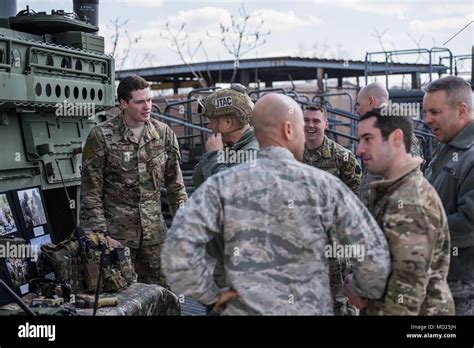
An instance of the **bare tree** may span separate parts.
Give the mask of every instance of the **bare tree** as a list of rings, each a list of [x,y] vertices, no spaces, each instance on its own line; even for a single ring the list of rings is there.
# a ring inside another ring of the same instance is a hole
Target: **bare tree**
[[[384,35],[387,33],[388,29],[389,28],[385,29],[381,34],[375,27],[374,29],[374,33],[371,35],[377,39],[381,48],[383,52],[389,51],[385,48],[383,40]],[[399,57],[395,54],[391,54],[389,57],[391,62],[394,63],[398,63],[399,61]],[[393,41],[388,42],[388,43],[392,48],[393,52],[397,50]]]
[[[110,28],[112,25],[114,32],[111,37],[112,43],[112,49],[111,54],[115,59],[116,57],[116,53],[120,35],[120,29],[128,23],[128,20],[126,20],[121,23],[120,22],[120,18],[118,17],[114,19],[116,20],[110,21],[110,26],[108,23],[107,27]]]
[[[341,43],[338,43],[336,48],[336,52],[335,57],[337,59],[346,59],[348,58],[350,54],[349,51],[344,48]]]
[[[323,43],[321,44],[318,42],[312,44],[311,53],[312,58],[330,59],[347,59],[350,57],[350,53],[339,43],[335,46],[327,44],[327,39],[325,38]]]
[[[146,62],[149,65],[147,66],[152,66],[156,60],[156,56],[147,52],[141,58],[139,61],[140,57],[138,56],[137,55],[133,61],[133,67],[138,68],[139,68],[143,67]]]
[[[182,63],[186,65],[194,77],[198,80],[199,84],[203,87],[207,87],[206,82],[201,72],[196,69],[196,65],[194,59],[199,49],[202,49],[207,59],[207,53],[204,48],[201,39],[194,48],[192,47],[190,38],[188,34],[184,32],[185,24],[186,23],[182,23],[179,29],[175,32],[172,31],[170,27],[169,22],[167,22],[166,25],[167,34],[165,35],[162,31],[160,34],[161,37],[171,42],[171,50],[177,54],[180,59]],[[210,74],[208,70],[208,74],[210,78]]]
[[[209,69],[209,57],[205,48],[203,44],[201,47],[206,59],[206,70],[207,76],[211,86],[213,85],[213,79]]]
[[[220,24],[220,36],[211,35],[208,31],[207,36],[218,39],[227,50],[234,58],[234,65],[233,74],[231,80],[231,84],[235,80],[239,66],[240,59],[246,54],[267,42],[263,37],[270,35],[271,31],[263,32],[261,30],[264,20],[259,21],[255,29],[251,31],[249,31],[248,27],[252,19],[260,17],[262,14],[249,15],[246,10],[242,2],[238,17],[231,15],[231,24],[229,25]]]
[[[419,59],[422,58],[421,53],[421,43],[424,37],[423,35],[417,40],[408,32],[407,31],[407,35],[420,51],[418,54],[417,58],[415,62],[416,63],[418,63]]]
[[[374,33],[371,35],[376,38],[378,38],[377,39],[382,50],[382,51],[386,52],[387,51],[385,47],[384,46],[383,39],[382,39],[385,34],[387,33],[388,29],[388,28],[386,29],[381,33],[380,34],[376,27],[375,29],[374,27]]]
[[[106,26],[109,28],[112,27],[113,33],[111,37],[112,43],[112,49],[110,53],[115,59],[116,63],[117,70],[121,70],[129,58],[131,48],[141,40],[141,35],[133,38],[131,38],[126,29],[123,32],[128,42],[126,46],[122,49],[120,53],[118,52],[119,42],[122,34],[122,29],[127,25],[128,19],[121,22],[119,17],[109,23],[111,24]]]
[[[327,44],[327,40],[325,39],[323,43],[317,42],[312,45],[312,57],[315,58],[319,58],[323,59],[330,58],[331,54],[328,54],[329,49],[329,45]]]

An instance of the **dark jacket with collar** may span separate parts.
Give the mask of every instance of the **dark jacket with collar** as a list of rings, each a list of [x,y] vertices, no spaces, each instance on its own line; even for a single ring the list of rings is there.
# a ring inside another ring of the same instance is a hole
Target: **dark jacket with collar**
[[[211,151],[203,154],[199,162],[194,169],[193,176],[193,183],[196,188],[204,182],[210,176],[235,165],[246,163],[256,160],[256,154],[259,149],[259,145],[255,137],[253,128],[249,128],[236,143],[229,147],[225,150]]]
[[[452,252],[450,272],[448,278],[450,280],[474,280],[474,122],[471,122],[449,143],[442,146],[436,157],[432,161],[426,171],[426,177],[435,188],[441,199],[448,218],[448,222],[451,235]]]

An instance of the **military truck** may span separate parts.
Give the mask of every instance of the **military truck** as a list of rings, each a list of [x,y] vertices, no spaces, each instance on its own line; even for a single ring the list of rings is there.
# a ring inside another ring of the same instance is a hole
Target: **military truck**
[[[37,247],[46,243],[59,243],[74,231],[78,215],[81,172],[82,147],[92,127],[105,120],[105,111],[115,105],[115,75],[113,58],[104,52],[104,38],[98,35],[98,0],[76,0],[72,2],[74,11],[69,13],[61,9],[49,12],[37,12],[28,6],[18,12],[16,0],[1,0],[0,5],[0,240],[3,244],[0,250],[0,277],[20,295],[28,292],[28,278],[45,275],[35,262],[32,252],[21,256],[24,260],[17,259],[4,245],[20,244]],[[25,279],[18,277],[18,272],[11,267],[11,260],[16,260],[22,265],[29,260],[28,273]],[[10,302],[8,298],[0,290],[0,303]]]
[[[36,11],[28,7],[16,13],[16,0],[1,0],[0,10],[0,193],[8,193],[12,206],[18,205],[18,192],[33,189],[40,192],[48,219],[47,223],[55,241],[60,241],[74,229],[72,217],[78,214],[82,146],[91,128],[105,118],[103,111],[114,106],[114,61],[112,57],[104,53],[104,38],[98,35],[98,0],[75,0],[73,4],[74,12],[68,13],[63,10],[53,10],[49,13]],[[63,186],[63,181],[69,193],[70,201],[66,198]],[[21,225],[22,216],[21,208],[17,213]]]

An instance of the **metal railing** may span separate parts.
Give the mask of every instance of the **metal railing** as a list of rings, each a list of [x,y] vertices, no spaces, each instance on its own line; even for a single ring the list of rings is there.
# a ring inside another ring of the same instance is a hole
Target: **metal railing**
[[[464,75],[471,75],[472,71],[468,69],[472,69],[472,63],[466,71],[461,71],[460,73],[460,67],[464,61],[473,59],[473,55],[471,54],[465,54],[463,55],[456,55],[452,56],[452,58],[454,62],[454,74],[455,76]],[[440,57],[439,59],[441,65],[443,61],[443,60],[448,59],[451,57]]]
[[[437,53],[445,52],[448,54],[450,75],[453,75],[453,54],[448,48],[440,47],[434,47],[430,49],[421,48],[417,49],[394,50],[388,51],[366,52],[364,75],[366,85],[368,82],[368,77],[374,75],[377,73],[385,75],[386,85],[388,87],[388,76],[396,72],[393,66],[394,62],[393,57],[397,56],[419,54],[417,55],[428,54],[428,67],[429,81],[432,82],[433,64],[433,55]],[[372,64],[377,62],[372,62],[372,57],[377,55],[384,55],[385,59],[384,64],[384,69],[379,69],[381,68],[374,69]]]
[[[188,128],[195,129],[202,132],[207,133],[213,133],[210,129],[198,126],[176,118],[162,114],[153,112],[150,113],[153,117],[161,119],[170,122],[168,123],[173,123],[184,126]],[[184,138],[186,136],[180,136]],[[190,135],[193,136],[195,135]]]
[[[349,110],[353,112],[354,108],[353,98],[351,94],[347,92],[337,92],[335,93],[325,93],[315,94],[317,95],[313,96],[312,101],[314,102],[316,98],[324,99],[326,97],[343,96],[347,96],[349,99]]]
[[[329,127],[326,131],[331,135],[336,142],[345,143],[348,148],[355,153],[358,143],[358,128],[359,116],[353,113],[353,96],[346,92],[317,94],[311,98],[304,94],[293,91],[287,91],[282,88],[272,88],[268,89],[251,91],[248,95],[255,99],[272,92],[282,93],[291,97],[304,109],[305,106],[315,101],[319,98],[326,109],[328,116]],[[212,132],[205,125],[203,117],[194,112],[192,106],[198,100],[194,98],[196,94],[210,93],[215,89],[211,87],[197,90],[188,94],[189,99],[167,103],[163,112],[153,112],[152,116],[160,119],[169,124],[173,124],[183,126],[185,130],[183,135],[178,136],[181,146],[187,150],[196,146],[196,140],[200,138],[200,145],[204,146],[206,135]],[[424,151],[426,160],[431,160],[434,136],[428,131],[426,126],[422,120],[414,120],[415,126],[415,135],[422,140],[425,147]],[[326,98],[337,96],[348,97],[350,110],[348,111],[333,107]],[[171,112],[177,108],[181,110],[180,113],[184,119],[173,116]],[[197,124],[193,119],[193,116],[200,116]],[[339,127],[347,128],[347,131],[341,130]],[[159,111],[158,107],[154,104],[154,108]]]

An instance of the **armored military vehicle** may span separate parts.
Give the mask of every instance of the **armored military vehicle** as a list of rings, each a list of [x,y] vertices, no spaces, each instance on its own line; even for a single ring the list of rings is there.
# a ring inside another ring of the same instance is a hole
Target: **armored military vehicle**
[[[0,193],[8,193],[10,202],[13,206],[19,201],[18,192],[33,189],[41,195],[48,218],[47,222],[57,241],[71,232],[74,227],[70,210],[77,216],[78,196],[80,181],[81,152],[82,146],[91,128],[101,120],[101,111],[114,106],[114,59],[104,53],[104,38],[97,35],[98,0],[74,1],[74,12],[68,13],[63,10],[53,10],[49,13],[36,11],[29,7],[16,13],[16,0],[2,0],[0,10]],[[71,199],[69,203],[65,196],[63,180]],[[17,209],[17,217],[21,226],[22,214],[21,209]]]
[[[69,13],[63,10],[53,10],[49,13],[36,11],[28,6],[18,12],[16,0],[3,0],[0,4],[0,239],[3,245],[0,249],[0,275],[20,296],[29,291],[28,278],[40,276],[32,255],[25,253],[24,260],[18,259],[19,255],[13,255],[5,245],[21,244],[38,247],[43,244],[60,242],[74,230],[78,213],[82,147],[91,128],[106,118],[103,111],[114,106],[115,95],[114,78],[114,58],[104,53],[104,38],[98,35],[98,0],[76,0],[72,3],[74,11]],[[11,261],[25,268],[29,264],[26,279],[20,278]],[[6,301],[4,296],[0,296],[0,302]]]

